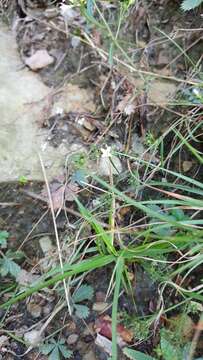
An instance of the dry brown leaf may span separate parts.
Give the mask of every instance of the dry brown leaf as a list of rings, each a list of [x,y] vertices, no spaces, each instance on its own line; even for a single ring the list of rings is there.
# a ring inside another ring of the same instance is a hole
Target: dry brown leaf
[[[64,201],[74,201],[74,197],[75,195],[79,190],[79,186],[75,183],[71,182],[68,184],[63,184],[58,181],[55,181],[50,184],[50,189],[52,200],[54,210],[57,210],[62,208],[64,204]],[[49,204],[49,200],[46,188],[44,188],[41,193],[41,195]]]
[[[96,332],[108,338],[108,339],[112,339],[112,321],[110,317],[108,316],[102,316],[98,318],[95,323],[95,328]],[[133,338],[133,334],[131,330],[128,329],[121,324],[118,324],[117,327],[117,333],[120,338],[125,342],[129,343],[132,342]]]

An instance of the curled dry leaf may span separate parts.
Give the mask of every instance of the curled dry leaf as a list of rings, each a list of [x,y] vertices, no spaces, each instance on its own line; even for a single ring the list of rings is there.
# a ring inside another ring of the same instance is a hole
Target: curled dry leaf
[[[101,335],[102,335],[108,338],[108,339],[112,339],[112,321],[110,317],[106,315],[98,318],[95,323],[95,331]],[[133,339],[133,335],[132,331],[128,329],[121,324],[118,324],[117,327],[117,333],[118,335],[124,342],[131,343]]]

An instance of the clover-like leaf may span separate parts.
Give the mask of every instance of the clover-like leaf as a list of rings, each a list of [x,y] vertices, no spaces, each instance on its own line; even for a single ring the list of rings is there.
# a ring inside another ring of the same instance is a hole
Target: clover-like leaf
[[[75,304],[74,307],[75,311],[75,315],[80,318],[82,319],[86,319],[89,315],[89,308],[85,305]]]
[[[91,300],[93,298],[93,294],[94,292],[92,286],[85,284],[83,285],[81,285],[74,293],[72,297],[73,302],[76,303],[83,302],[81,301],[87,300]]]

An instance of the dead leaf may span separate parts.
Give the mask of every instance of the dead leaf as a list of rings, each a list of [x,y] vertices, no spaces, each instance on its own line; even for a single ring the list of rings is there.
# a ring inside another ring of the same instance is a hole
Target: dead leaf
[[[95,323],[95,328],[96,332],[108,338],[108,339],[112,339],[112,321],[110,317],[106,315],[98,318]],[[132,342],[133,338],[133,334],[131,330],[129,330],[121,324],[118,324],[117,327],[117,333],[121,340],[128,343]]]
[[[51,195],[52,197],[52,201],[54,210],[57,210],[63,207],[64,197],[65,189],[65,185],[63,185],[59,187],[56,191],[52,191]]]
[[[54,210],[57,210],[62,208],[64,204],[64,201],[70,201],[70,202],[74,201],[74,197],[77,192],[79,191],[79,187],[76,183],[72,182],[68,184],[64,184],[60,183],[57,178],[57,181],[53,181],[50,185],[50,189],[52,200]],[[46,187],[44,187],[41,193],[41,195],[49,204],[49,200],[47,192]]]
[[[116,108],[117,113],[118,111],[125,114],[126,115],[130,115],[134,113],[136,108],[135,104],[132,99],[132,94],[128,93],[128,94],[124,96],[124,97],[118,104]]]
[[[48,54],[47,50],[37,50],[36,52],[25,60],[25,64],[29,67],[34,71],[40,70],[41,69],[53,63],[54,62],[54,58]]]

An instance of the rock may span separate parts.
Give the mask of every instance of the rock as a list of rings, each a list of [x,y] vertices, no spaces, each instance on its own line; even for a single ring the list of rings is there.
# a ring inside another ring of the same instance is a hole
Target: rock
[[[167,63],[168,65],[170,61],[168,56],[167,55],[165,50],[161,50],[163,51],[160,51],[158,56],[157,63],[156,65],[163,66],[167,65]]]
[[[45,236],[41,238],[40,237],[39,242],[42,252],[45,254],[43,255],[48,255],[46,254],[53,250],[54,246],[53,248],[52,242],[49,236]]]
[[[58,15],[58,11],[57,8],[53,7],[54,8],[49,8],[44,11],[44,14],[47,19],[50,19],[56,17]]]
[[[9,343],[8,339],[9,341],[9,338],[7,336],[3,335],[1,335],[0,338],[0,348],[2,348],[4,346],[8,345]]]
[[[107,338],[99,334],[97,334],[97,336],[95,340],[95,344],[100,347],[107,353],[110,355],[112,354],[112,344],[111,340],[110,340]]]
[[[0,23],[0,53],[5,55],[0,58],[0,75],[1,79],[0,94],[1,121],[0,142],[0,182],[18,181],[19,177],[24,176],[29,180],[44,180],[44,179],[38,155],[40,151],[44,164],[48,164],[46,171],[47,178],[51,180],[64,169],[65,158],[70,153],[69,148],[76,138],[70,133],[66,140],[68,145],[66,154],[62,151],[60,147],[54,148],[48,141],[49,130],[41,127],[38,123],[43,124],[45,120],[50,114],[46,109],[50,107],[50,101],[48,98],[51,89],[44,85],[36,73],[32,72],[27,68],[22,68],[22,63],[20,59],[14,35],[10,32],[6,26]],[[62,111],[76,111],[83,112],[95,110],[95,106],[93,90],[89,89],[80,89],[79,86],[69,84],[64,86],[64,92],[58,95],[53,100],[53,108],[58,109],[57,102],[62,103]],[[82,146],[80,151],[85,151]],[[74,151],[80,150],[76,147]]]
[[[42,335],[39,330],[32,330],[24,334],[24,338],[25,342],[27,342],[30,346],[34,347],[39,346],[40,342],[41,344],[42,339]]]
[[[46,67],[54,62],[54,58],[48,54],[47,50],[37,50],[34,54],[27,58],[26,57],[25,63],[31,70],[36,71]]]
[[[103,312],[109,305],[108,303],[104,302],[97,302],[93,304],[93,310],[97,312]]]
[[[42,313],[42,308],[39,304],[31,303],[32,302],[28,303],[27,308],[28,312],[30,313],[33,318],[35,318],[35,319],[40,317]]]
[[[50,314],[53,309],[54,305],[53,303],[50,303],[46,304],[44,307],[43,305],[42,311],[44,316],[46,316]]]
[[[193,162],[191,161],[183,161],[182,165],[183,169],[184,172],[188,172],[192,167],[193,166]]]
[[[76,343],[79,337],[79,335],[77,334],[72,334],[68,337],[67,342],[67,344],[70,345],[72,345]]]

